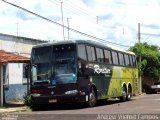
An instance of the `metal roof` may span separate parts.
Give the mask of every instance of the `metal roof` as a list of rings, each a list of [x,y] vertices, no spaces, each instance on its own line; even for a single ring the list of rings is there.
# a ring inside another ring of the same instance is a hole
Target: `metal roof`
[[[30,58],[23,56],[14,54],[14,53],[7,52],[3,50],[0,50],[0,63],[29,63],[30,62]]]

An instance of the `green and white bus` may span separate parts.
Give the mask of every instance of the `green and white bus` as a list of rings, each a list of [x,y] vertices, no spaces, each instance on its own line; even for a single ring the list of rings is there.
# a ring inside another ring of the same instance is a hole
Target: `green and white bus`
[[[82,102],[86,103],[91,107],[95,106],[97,101],[101,99],[115,98],[119,98],[123,101],[130,100],[132,96],[138,93],[138,71],[137,66],[136,57],[134,53],[114,49],[103,44],[94,41],[80,40],[74,41],[60,41],[52,43],[46,43],[36,46],[32,48],[31,61],[31,91],[32,103],[35,105],[42,104],[57,103],[70,102],[68,103],[77,102]]]

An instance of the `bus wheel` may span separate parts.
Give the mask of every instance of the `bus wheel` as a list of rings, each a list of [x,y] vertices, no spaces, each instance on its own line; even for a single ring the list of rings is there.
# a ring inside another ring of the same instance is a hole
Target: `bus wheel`
[[[97,101],[96,95],[94,90],[93,87],[90,91],[89,95],[89,99],[88,103],[89,107],[94,107],[96,105]]]
[[[127,94],[126,90],[127,92],[126,87],[123,86],[123,92],[121,98],[120,96],[120,101],[125,102],[127,98]]]
[[[33,110],[31,111],[37,111],[39,108],[36,104],[33,104],[29,107]]]
[[[128,88],[127,100],[130,101],[132,96],[132,90],[130,86]]]

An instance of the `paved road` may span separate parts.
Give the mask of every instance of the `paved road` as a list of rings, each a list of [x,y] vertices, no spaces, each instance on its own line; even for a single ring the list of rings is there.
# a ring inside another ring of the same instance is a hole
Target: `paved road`
[[[74,104],[75,105],[66,104],[68,105],[62,105],[56,106],[54,105],[50,106],[46,106],[42,109],[44,110],[29,112],[15,114],[18,120],[20,119],[26,120],[30,119],[31,120],[47,120],[51,119],[68,120],[74,120],[75,118],[80,120],[87,119],[89,120],[94,119],[109,119],[110,116],[113,119],[122,119],[128,117],[133,119],[142,118],[148,117],[146,119],[150,117],[156,119],[160,119],[160,116],[155,115],[147,116],[139,116],[137,115],[148,114],[160,114],[160,94],[153,94],[151,95],[143,95],[134,97],[131,101],[125,102],[120,102],[117,100],[108,100],[107,102],[101,101],[97,103],[99,104],[95,107],[91,108],[87,108],[83,106]],[[132,115],[130,116],[118,116],[123,114],[128,115]]]

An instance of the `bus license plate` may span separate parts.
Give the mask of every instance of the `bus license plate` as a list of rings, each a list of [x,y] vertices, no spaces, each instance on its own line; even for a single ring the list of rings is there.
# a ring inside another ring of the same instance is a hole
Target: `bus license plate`
[[[56,99],[53,99],[49,100],[49,103],[56,103],[58,101]]]

